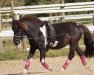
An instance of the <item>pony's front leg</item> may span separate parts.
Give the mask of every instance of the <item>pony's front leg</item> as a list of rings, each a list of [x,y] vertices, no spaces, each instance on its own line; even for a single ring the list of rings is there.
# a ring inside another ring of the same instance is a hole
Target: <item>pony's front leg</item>
[[[32,59],[35,53],[35,49],[34,51],[31,47],[30,50],[30,51],[26,60],[25,59],[24,67],[23,74],[26,74],[28,72],[30,65]]]
[[[63,66],[61,69],[63,71],[67,68],[74,56],[75,49],[76,45],[70,45],[70,51],[68,57]]]
[[[52,71],[52,68],[46,63],[45,58],[46,54],[46,50],[40,50],[40,61],[41,63],[44,67],[45,68],[51,71]]]

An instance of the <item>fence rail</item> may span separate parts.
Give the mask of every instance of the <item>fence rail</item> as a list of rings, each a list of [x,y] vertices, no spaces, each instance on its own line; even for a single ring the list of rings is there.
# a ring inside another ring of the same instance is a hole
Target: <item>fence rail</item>
[[[59,18],[64,18],[66,20],[74,19],[72,20],[77,19],[93,19],[94,14],[79,14],[81,15],[77,14],[79,15],[73,15],[61,16],[56,16],[44,17],[38,17],[42,20],[47,20],[45,21],[54,20],[59,20]],[[11,22],[12,21],[11,17],[10,19],[2,19],[2,22]]]
[[[66,20],[69,19],[82,19],[93,18],[94,12],[94,1],[92,2],[86,2],[72,3],[58,4],[54,4],[44,5],[40,5],[26,6],[14,7],[14,14],[17,15],[21,15],[25,14],[23,15],[30,14],[48,14],[59,13],[74,12],[78,12],[85,11],[83,12],[87,11],[85,12],[90,11],[93,13],[87,14],[82,14],[72,15],[68,15],[64,14],[64,15],[55,16],[41,17],[42,20],[47,20],[45,19],[50,20],[55,20],[56,18],[56,20],[60,18],[62,18]],[[1,8],[1,13],[11,13],[12,11],[11,12],[11,7],[4,7],[6,8]],[[9,22],[7,21],[11,22],[12,21],[11,17],[10,19],[3,19],[2,17],[2,22]]]
[[[18,18],[20,14],[21,15],[26,14],[24,15],[29,14],[40,14],[47,13],[45,14],[60,13],[70,12],[74,12],[87,11],[85,12],[89,11],[92,11],[92,13],[88,14],[83,14],[69,15],[64,14],[64,15],[49,16],[45,17],[38,17],[42,20],[48,20],[46,21],[53,20],[59,20],[61,18],[65,19],[63,20],[74,19],[93,19],[94,11],[94,1],[90,2],[86,2],[72,3],[59,4],[55,4],[43,5],[38,5],[28,6],[24,6],[14,7],[14,12],[15,16],[18,16]],[[3,7],[5,8],[1,8],[1,13],[3,13],[1,14],[6,13],[7,15],[12,12],[11,9],[11,7]],[[4,22],[11,22],[12,20],[12,18],[10,18],[4,19],[3,16],[1,21]]]

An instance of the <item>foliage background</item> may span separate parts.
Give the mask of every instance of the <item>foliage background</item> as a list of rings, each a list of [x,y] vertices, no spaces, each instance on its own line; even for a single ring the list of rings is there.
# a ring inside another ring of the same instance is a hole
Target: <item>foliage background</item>
[[[15,6],[28,5],[34,5],[45,4],[49,4],[60,3],[60,0],[14,0],[14,4]],[[0,0],[1,6],[2,7],[9,7],[10,5],[11,0]],[[67,3],[78,2],[87,2],[94,1],[94,0],[66,0],[63,2]]]

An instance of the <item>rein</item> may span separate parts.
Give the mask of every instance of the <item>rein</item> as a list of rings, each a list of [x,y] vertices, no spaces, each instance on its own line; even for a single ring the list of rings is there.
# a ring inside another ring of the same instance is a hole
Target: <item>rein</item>
[[[25,36],[15,36],[13,37],[17,38],[21,37],[29,39],[34,39],[45,38],[51,37],[52,36],[42,37],[32,38],[28,38]],[[56,37],[59,36],[66,35],[64,34],[58,34],[60,35],[56,35]]]

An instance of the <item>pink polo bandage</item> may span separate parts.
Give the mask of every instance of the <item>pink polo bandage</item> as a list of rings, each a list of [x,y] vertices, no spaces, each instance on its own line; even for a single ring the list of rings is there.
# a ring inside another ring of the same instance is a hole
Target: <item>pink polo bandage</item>
[[[63,66],[64,70],[65,70],[70,63],[71,61],[68,59],[67,59],[64,64]]]
[[[84,66],[85,65],[87,64],[86,60],[85,55],[82,55],[80,58]]]
[[[49,68],[48,64],[44,62],[45,63],[41,63],[46,69],[50,69]]]
[[[26,60],[25,63],[25,67],[23,67],[27,70],[28,70],[30,65],[30,61],[28,60]]]

